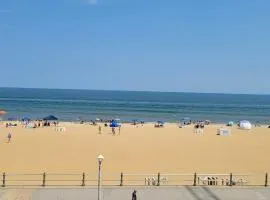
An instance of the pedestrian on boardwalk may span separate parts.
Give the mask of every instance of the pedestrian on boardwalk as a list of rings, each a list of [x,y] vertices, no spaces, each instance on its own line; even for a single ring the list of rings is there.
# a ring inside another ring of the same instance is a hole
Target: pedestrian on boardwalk
[[[134,190],[132,194],[132,200],[137,200],[136,190]]]

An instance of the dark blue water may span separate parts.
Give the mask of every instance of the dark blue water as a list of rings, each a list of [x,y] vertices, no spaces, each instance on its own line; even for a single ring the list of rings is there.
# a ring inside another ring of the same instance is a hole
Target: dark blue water
[[[188,93],[143,92],[113,91],[70,90],[41,89],[0,88],[0,108],[9,111],[5,118],[12,117],[21,117],[26,116],[34,119],[43,117],[50,114],[57,116],[60,120],[67,121],[72,121],[80,118],[85,120],[89,120],[97,118],[119,118],[125,120],[130,120],[135,119],[149,121],[163,120],[171,122],[178,121],[184,117],[189,117],[194,120],[203,120],[208,119],[217,122],[226,122],[230,120],[236,121],[245,119],[254,122],[259,122],[266,123],[270,121],[270,95],[247,95],[225,94],[210,94]]]

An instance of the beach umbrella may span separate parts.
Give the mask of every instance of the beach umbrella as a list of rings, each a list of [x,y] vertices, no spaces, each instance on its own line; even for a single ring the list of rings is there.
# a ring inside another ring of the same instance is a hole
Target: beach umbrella
[[[55,121],[59,119],[58,118],[52,115],[51,115],[44,117],[43,120],[51,121]]]
[[[32,120],[28,117],[23,117],[22,116],[21,121],[30,121]]]
[[[119,127],[119,125],[117,121],[116,120],[112,120],[111,125],[110,123],[110,127]]]
[[[233,121],[229,121],[228,124],[228,126],[233,126],[234,124],[234,122]]]
[[[2,109],[0,109],[0,115],[4,115],[7,114],[7,111],[6,111]]]

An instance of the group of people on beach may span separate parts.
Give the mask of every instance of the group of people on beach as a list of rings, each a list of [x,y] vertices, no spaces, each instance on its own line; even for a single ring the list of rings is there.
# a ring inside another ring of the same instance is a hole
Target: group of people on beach
[[[117,126],[119,127],[111,127],[112,131],[112,135],[115,136],[116,134],[116,128],[118,128],[118,135],[120,135],[121,131],[121,126]],[[98,127],[98,133],[101,134],[102,134],[102,127],[100,124]]]
[[[52,125],[57,126],[58,124],[58,122],[56,121],[51,122],[49,121],[38,120],[33,122],[29,121],[23,121],[23,123],[22,124],[26,127],[24,128],[29,127],[27,126],[31,123],[33,125],[32,128],[47,127],[51,126]],[[11,123],[10,122],[5,124],[6,128],[17,126],[17,124]]]

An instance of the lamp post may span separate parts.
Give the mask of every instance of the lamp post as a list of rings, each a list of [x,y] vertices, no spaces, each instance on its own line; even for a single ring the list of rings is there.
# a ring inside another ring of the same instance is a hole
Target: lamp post
[[[97,159],[98,159],[99,168],[98,169],[98,200],[100,200],[100,195],[101,197],[100,192],[101,178],[101,166],[102,162],[104,159],[103,155],[99,155]]]

